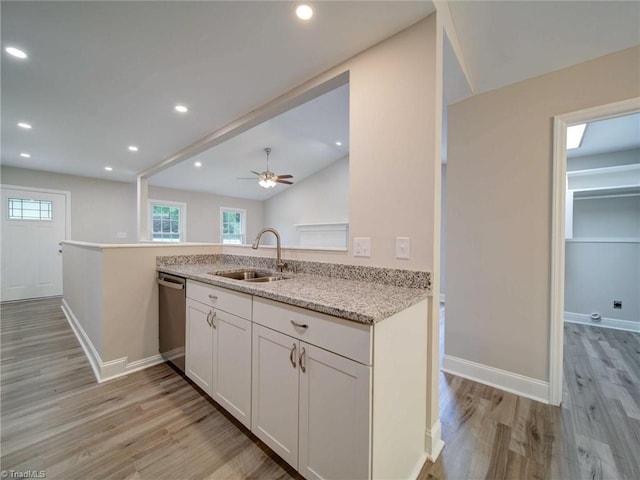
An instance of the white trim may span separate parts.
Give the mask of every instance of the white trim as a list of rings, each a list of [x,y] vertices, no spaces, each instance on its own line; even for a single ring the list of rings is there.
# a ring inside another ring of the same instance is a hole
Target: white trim
[[[227,207],[221,206],[219,210],[219,222],[220,240],[220,244],[227,245],[242,245],[246,243],[247,239],[247,233],[246,229],[247,219],[247,213],[246,209],[231,207]],[[228,243],[224,243],[223,214],[224,212],[241,213],[242,233],[241,232],[242,238],[240,244]]]
[[[170,201],[155,199],[148,199],[148,210],[147,214],[148,222],[148,237],[147,241],[157,244],[185,243],[187,238],[187,204],[183,202]],[[157,240],[153,239],[153,205],[160,206],[176,207],[180,209],[180,237],[178,242]]]
[[[575,196],[575,200],[586,200],[599,199],[620,198],[640,196],[640,192],[634,192],[632,193],[625,193],[613,194],[601,195],[579,196]],[[629,187],[632,188],[638,188],[636,187]],[[628,187],[623,187],[626,188]]]
[[[548,401],[553,405],[560,405],[562,398],[563,367],[564,281],[565,249],[565,201],[567,186],[567,174],[566,128],[570,125],[609,118],[634,113],[640,111],[640,97],[560,115],[554,117],[552,213],[551,238],[550,318],[550,327],[549,394]]]
[[[407,480],[417,480],[420,473],[426,462],[429,458],[426,452],[424,452],[420,457],[417,462],[413,469],[409,474],[407,478],[409,479]]]
[[[445,443],[442,439],[442,426],[439,419],[430,429],[426,429],[425,434],[425,441],[426,459],[432,462],[436,461],[444,447]]]
[[[81,346],[90,364],[97,382],[100,383],[100,366],[102,362],[99,354],[78,320],[63,297],[61,308],[66,318]]]
[[[442,371],[509,392],[528,398],[545,403],[549,403],[549,383],[540,380],[481,364],[445,354],[443,358],[443,364]]]
[[[603,237],[583,237],[581,238],[566,239],[566,242],[573,243],[640,243],[640,238],[613,237],[609,238]]]
[[[590,177],[588,176],[596,176],[608,173],[634,172],[637,171],[640,175],[640,164],[634,163],[629,164],[619,165],[605,167],[601,167],[581,170],[575,170],[567,172],[568,177],[575,176],[579,177],[582,176]]]
[[[446,297],[444,293],[440,293],[440,297],[439,299],[440,303],[445,304],[446,302]]]
[[[160,354],[156,355],[132,362],[128,362],[128,357],[124,357],[119,359],[103,362],[98,352],[65,299],[63,299],[61,307],[66,318],[81,346],[90,364],[97,382],[102,383],[164,362],[165,360]]]
[[[564,322],[582,324],[592,326],[640,333],[640,322],[606,317],[602,317],[599,322],[592,321],[590,315],[571,312],[564,312]]]

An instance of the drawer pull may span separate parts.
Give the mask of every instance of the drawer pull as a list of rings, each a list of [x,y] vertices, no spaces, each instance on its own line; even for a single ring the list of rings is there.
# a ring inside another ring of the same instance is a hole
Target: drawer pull
[[[217,300],[218,298],[218,296],[211,294],[209,294],[208,297],[213,300]]]
[[[296,351],[296,344],[294,343],[290,352],[290,361],[294,370],[296,367],[295,355]]]
[[[211,326],[215,329],[217,328],[214,322],[214,320],[216,317],[216,311],[213,311],[212,315]]]
[[[308,325],[306,324],[302,324],[297,322],[293,320],[290,320],[291,323],[294,327],[306,329],[308,328]]]
[[[211,325],[212,327],[212,318],[211,320],[212,315],[212,311],[208,311],[210,312],[207,314],[206,320],[210,327]]]
[[[306,372],[306,368],[304,363],[305,349],[306,348],[302,347],[299,359],[300,368],[304,374]]]

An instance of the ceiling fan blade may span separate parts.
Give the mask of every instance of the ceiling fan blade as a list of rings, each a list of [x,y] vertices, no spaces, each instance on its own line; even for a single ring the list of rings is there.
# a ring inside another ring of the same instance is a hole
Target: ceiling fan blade
[[[278,178],[283,179],[293,178],[293,176],[289,174],[285,174],[287,175],[277,175]]]
[[[260,176],[261,174],[255,171],[251,171],[251,173],[256,174],[254,175]]]
[[[275,181],[275,182],[285,184],[291,185],[294,183],[286,180],[281,180],[280,178],[276,178]]]
[[[236,177],[236,179],[247,180],[251,180],[255,181],[257,179],[254,177]]]

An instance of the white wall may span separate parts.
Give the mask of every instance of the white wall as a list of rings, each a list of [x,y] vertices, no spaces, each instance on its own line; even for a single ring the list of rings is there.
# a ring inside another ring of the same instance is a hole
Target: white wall
[[[247,213],[247,243],[251,243],[264,224],[263,217],[263,202],[223,196],[201,192],[192,192],[153,186],[149,186],[149,199],[181,202],[187,204],[187,242],[200,242],[217,243],[221,242],[220,229],[220,207],[227,207],[245,209]]]
[[[108,181],[84,177],[53,173],[36,170],[2,166],[0,172],[3,184],[23,186],[46,189],[66,190],[71,192],[71,239],[89,242],[116,243],[130,243],[136,241],[137,231],[136,206],[136,185],[122,182]],[[121,239],[117,238],[117,232],[127,232],[127,238]]]
[[[300,245],[300,233],[294,224],[311,223],[348,222],[349,208],[349,156],[335,162],[311,176],[272,197],[264,202],[264,225],[276,228],[281,235],[282,245],[293,246]],[[264,236],[265,244],[276,244],[273,236]]]
[[[2,166],[1,173],[2,182],[6,184],[48,189],[66,190],[71,192],[71,240],[99,243],[129,244],[137,242],[137,193],[136,184],[103,180],[34,170]],[[149,186],[149,198],[187,203],[187,242],[220,243],[220,206],[247,209],[247,224],[248,240],[252,240],[263,225],[263,202],[214,195],[205,193],[162,188]],[[127,238],[117,238],[117,232],[127,232]]]
[[[569,158],[567,160],[567,170],[568,172],[601,168],[620,165],[628,165],[640,163],[640,148],[605,153]]]
[[[585,315],[597,312],[603,317],[613,319],[640,322],[640,196],[626,197],[574,199],[574,239],[566,242],[565,269],[565,311]],[[613,309],[613,300],[623,301],[623,309]]]
[[[449,107],[447,186],[447,326],[444,350],[451,356],[486,367],[492,367],[544,382],[549,380],[550,298],[552,168],[552,120],[555,115],[640,96],[640,47],[634,47],[565,69],[472,97]]]
[[[445,267],[446,251],[446,206],[447,184],[447,165],[442,163],[441,178],[441,240],[440,263],[440,289],[441,297],[446,294],[446,271]]]

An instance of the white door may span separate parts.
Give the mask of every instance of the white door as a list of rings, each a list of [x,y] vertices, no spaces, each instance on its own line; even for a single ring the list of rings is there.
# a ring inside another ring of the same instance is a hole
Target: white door
[[[299,458],[298,470],[306,479],[366,479],[370,477],[370,448],[371,444],[370,413],[371,368],[322,349],[301,342],[299,360],[300,375]]]
[[[212,395],[213,344],[212,333],[212,328],[213,308],[188,298],[186,306],[187,311],[186,320],[186,343],[185,348],[186,366],[186,375],[208,394]]]
[[[251,321],[236,316],[219,310],[214,310],[213,326],[213,375],[212,386],[213,398],[244,425],[250,429],[251,409]]]
[[[298,464],[298,362],[299,342],[293,338],[253,323],[252,388],[252,432],[295,469]]]
[[[66,238],[66,194],[56,193],[2,186],[2,197],[1,276],[1,301],[7,301],[63,295],[61,246],[58,244]]]

